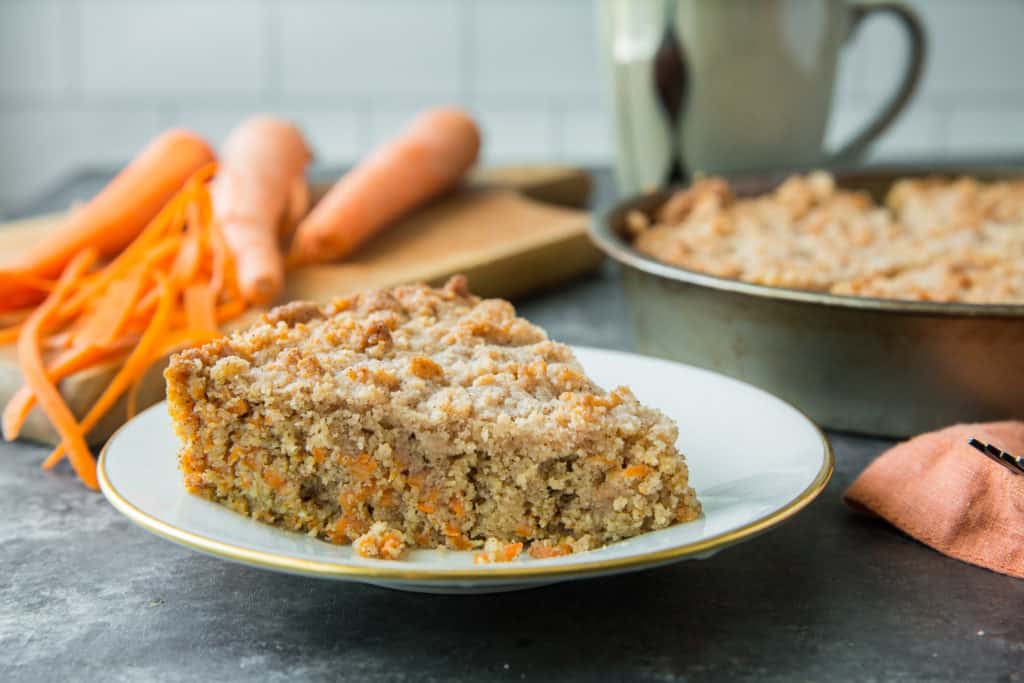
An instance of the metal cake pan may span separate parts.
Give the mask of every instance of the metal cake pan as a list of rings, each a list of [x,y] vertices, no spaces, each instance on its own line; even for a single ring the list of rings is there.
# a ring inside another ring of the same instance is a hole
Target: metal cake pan
[[[670,189],[627,199],[593,220],[590,228],[592,240],[622,267],[622,279],[632,310],[638,351],[707,368],[759,386],[798,406],[824,427],[890,437],[908,436],[955,423],[1017,418],[1024,414],[1024,306],[883,300],[763,286],[713,276],[661,263],[633,249],[625,233],[625,215],[634,208],[651,214],[673,193]],[[1023,175],[1017,170],[903,167],[834,173],[840,187],[867,190],[878,196],[897,178],[927,175],[969,175],[983,179]],[[730,179],[737,196],[748,196],[772,190],[787,174]]]

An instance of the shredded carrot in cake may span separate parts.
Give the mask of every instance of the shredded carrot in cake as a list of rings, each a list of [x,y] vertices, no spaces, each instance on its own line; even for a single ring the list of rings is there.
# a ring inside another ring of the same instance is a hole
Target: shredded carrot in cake
[[[651,473],[653,470],[650,466],[643,464],[627,466],[623,471],[623,476],[627,478],[637,478],[644,477]]]
[[[362,557],[389,560],[396,560],[400,559],[406,548],[405,536],[402,532],[389,528],[385,522],[376,522],[362,535],[355,539],[353,546],[356,553]]]
[[[545,559],[572,554],[573,550],[572,546],[567,542],[534,541],[529,548],[529,555],[535,559]]]
[[[503,543],[493,538],[489,538],[485,543],[483,551],[474,554],[473,559],[474,564],[484,564],[510,562],[516,559],[521,553],[523,549],[523,543],[519,542],[511,543]]]

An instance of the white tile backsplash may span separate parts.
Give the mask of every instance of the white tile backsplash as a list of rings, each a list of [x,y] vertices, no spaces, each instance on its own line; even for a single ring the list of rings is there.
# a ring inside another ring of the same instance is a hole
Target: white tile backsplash
[[[913,0],[908,3],[921,17],[926,29],[928,46],[927,62],[921,93],[924,98],[955,97],[970,95],[997,95],[1001,93],[1024,93],[1024,78],[1019,65],[1024,61],[1024,43],[1021,39],[1021,32],[1024,27],[1024,4],[1018,0]],[[868,65],[867,89],[889,91],[901,72],[900,66],[907,55],[907,41],[897,22],[883,14],[866,22]]]
[[[57,95],[63,90],[68,80],[62,61],[60,26],[68,9],[65,4],[54,0],[11,0],[0,3],[0,96],[37,95]]]
[[[173,101],[182,97],[205,97],[258,96],[265,87],[267,42],[262,5],[252,0],[84,0],[80,5],[81,89],[84,94],[121,100],[154,99]]]
[[[123,162],[160,128],[172,125],[193,127],[217,145],[235,124],[250,113],[275,112],[290,116],[306,129],[322,164],[347,164],[402,127],[420,108],[448,102],[465,106],[479,117],[485,133],[485,159],[492,162],[556,159],[597,164],[611,159],[609,116],[604,106],[592,0],[0,0],[0,212],[26,201],[64,173],[87,164]],[[1024,25],[1024,0],[910,0],[930,32],[928,66],[922,87],[911,107],[871,151],[871,160],[950,154],[1024,154],[1024,42],[1017,37]],[[882,16],[865,21],[851,40],[840,63],[834,113],[827,140],[834,146],[858,129],[896,86],[906,55],[905,39],[893,18]]]
[[[485,106],[472,108],[471,112],[477,119],[482,129],[484,160],[490,162],[510,161],[519,162],[534,160],[554,159],[559,157],[559,151],[553,143],[554,120],[546,109],[531,107],[523,107],[517,108],[509,106],[496,107]]]
[[[1024,42],[1020,39],[1024,26],[1024,4],[1018,0],[988,0],[969,2],[961,0],[919,0],[917,4],[920,11],[926,15],[933,48],[924,86],[924,95],[963,96],[973,94],[988,94],[1024,93],[1024,77],[1020,68],[1024,60]]]
[[[459,27],[459,3],[455,0],[354,0],[340,2],[334,0],[281,1],[278,7],[281,59],[281,79],[285,93],[305,96],[348,95],[367,97],[394,95],[402,96],[428,94],[440,97],[453,97],[459,93],[459,63],[461,59]]]
[[[561,138],[563,145],[562,156],[569,160],[587,163],[600,163],[605,162],[612,157],[612,139],[610,114],[599,100],[587,105],[579,105],[570,107],[561,112]]]
[[[591,2],[584,0],[519,0],[512,2],[501,0],[484,0],[473,3],[472,32],[476,50],[473,72],[473,93],[484,96],[527,95],[567,96],[596,94],[599,86],[595,20]]]
[[[973,154],[981,156],[986,154],[1007,155],[1024,149],[1024,117],[1021,113],[1024,109],[1024,98],[1019,98],[1013,108],[1000,111],[969,105],[955,107],[950,114],[948,144],[951,152],[967,155]]]
[[[891,125],[871,148],[866,156],[866,160],[891,159],[910,157],[938,156],[946,152],[944,131],[947,114],[943,111],[937,111],[921,101],[914,101]],[[867,92],[842,93],[832,113],[826,136],[826,144],[829,149],[836,150],[848,142],[878,116],[887,100],[887,95]]]

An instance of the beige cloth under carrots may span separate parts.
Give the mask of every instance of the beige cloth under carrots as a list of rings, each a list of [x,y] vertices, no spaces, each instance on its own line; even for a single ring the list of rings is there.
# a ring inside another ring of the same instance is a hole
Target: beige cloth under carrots
[[[968,439],[974,437],[1015,454],[1024,453],[1024,422],[998,422],[982,424],[959,425],[922,435],[895,446],[871,463],[844,494],[845,502],[855,509],[879,516],[913,538],[951,557],[1015,577],[1024,578],[1024,475],[1016,475],[968,446]]]

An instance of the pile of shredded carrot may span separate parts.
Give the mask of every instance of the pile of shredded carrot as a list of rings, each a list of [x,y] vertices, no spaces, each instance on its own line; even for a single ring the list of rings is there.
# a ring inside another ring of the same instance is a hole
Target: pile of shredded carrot
[[[60,436],[61,442],[42,465],[51,469],[66,456],[84,485],[97,489],[96,464],[86,440],[90,431],[123,395],[127,395],[128,415],[134,414],[138,388],[150,367],[170,352],[221,336],[218,325],[241,314],[247,306],[238,289],[234,260],[213,215],[208,184],[217,167],[212,162],[196,172],[128,246],[104,263],[98,250],[88,246],[78,251],[55,280],[7,271],[4,276],[23,279],[19,284],[47,293],[43,302],[15,313],[16,324],[0,329],[0,343],[17,343],[17,357],[26,383],[10,400],[1,414],[4,439],[15,440],[34,405],[39,405]],[[77,420],[57,389],[60,380],[85,369],[113,363],[120,366],[113,379],[81,420]]]

